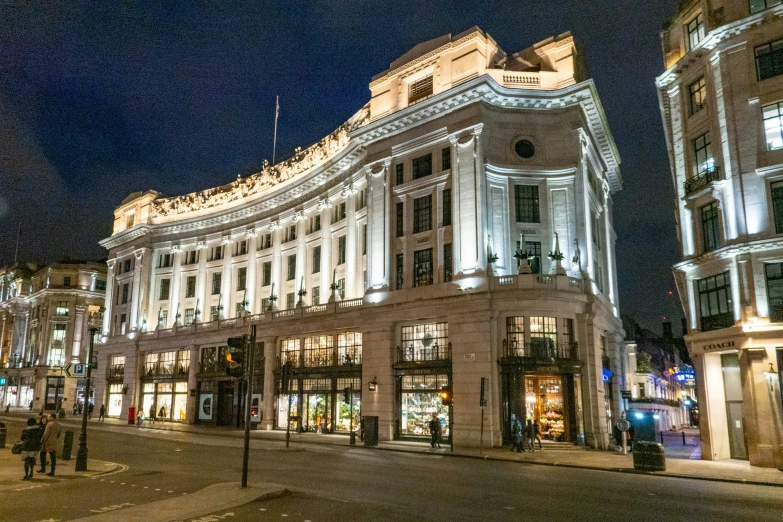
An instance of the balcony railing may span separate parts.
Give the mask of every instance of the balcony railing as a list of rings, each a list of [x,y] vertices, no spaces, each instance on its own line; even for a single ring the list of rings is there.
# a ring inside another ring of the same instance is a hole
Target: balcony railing
[[[122,379],[124,376],[124,365],[115,365],[108,368],[107,378],[112,379]]]
[[[397,347],[397,362],[402,363],[414,362],[418,363],[422,362],[445,361],[451,360],[452,354],[452,348],[451,343],[444,345],[440,345],[436,343],[429,347],[409,345],[405,347]]]
[[[510,342],[503,340],[503,353],[505,358],[514,357],[522,357],[540,360],[567,359],[578,359],[578,345],[576,342],[566,343],[557,343],[553,340],[548,338],[541,338],[528,343],[519,343],[515,341]]]
[[[229,367],[229,362],[222,360],[216,360],[214,361],[202,361],[199,366],[200,373],[209,374],[213,373],[220,374],[224,374]]]
[[[164,377],[183,376],[187,376],[189,372],[189,364],[183,364],[175,363],[162,363],[148,364],[145,368],[144,377]]]
[[[281,368],[286,362],[290,361],[295,368],[318,368],[335,367],[354,366],[362,364],[362,357],[361,353],[338,355],[331,351],[324,351],[314,350],[310,352],[306,351],[302,354],[295,352],[286,351],[282,352],[278,358],[278,362],[277,369]]]
[[[720,170],[718,166],[714,166],[712,170],[705,171],[685,181],[684,186],[685,196],[689,195],[707,186],[711,183],[720,179]]]

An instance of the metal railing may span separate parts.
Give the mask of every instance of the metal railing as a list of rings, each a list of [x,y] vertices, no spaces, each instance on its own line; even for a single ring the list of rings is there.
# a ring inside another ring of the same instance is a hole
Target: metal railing
[[[144,376],[147,377],[162,377],[183,376],[187,376],[189,372],[189,365],[175,363],[171,362],[172,363],[158,363],[146,365]]]
[[[229,362],[222,360],[215,360],[213,361],[202,361],[199,366],[199,371],[204,374],[211,373],[215,373],[224,374],[229,366]]]
[[[566,343],[558,343],[549,338],[543,338],[539,339],[535,339],[528,343],[521,343],[514,341],[510,342],[503,340],[503,357],[523,357],[542,360],[561,359],[578,359],[578,345],[576,342]]]
[[[120,379],[124,377],[124,365],[115,365],[108,368],[107,378],[112,379]]]
[[[406,347],[397,346],[397,362],[417,362],[446,361],[451,360],[452,354],[451,342],[445,345],[440,345],[436,343],[429,347],[421,346],[417,347],[412,344]]]
[[[314,350],[310,352],[306,351],[303,353],[287,351],[282,352],[278,358],[277,369],[281,368],[286,362],[290,361],[295,368],[317,368],[362,365],[362,353],[347,354],[339,355],[332,351],[326,351]]]
[[[685,195],[689,195],[705,187],[711,183],[720,179],[720,170],[718,166],[715,166],[710,170],[702,172],[684,182],[684,187]]]

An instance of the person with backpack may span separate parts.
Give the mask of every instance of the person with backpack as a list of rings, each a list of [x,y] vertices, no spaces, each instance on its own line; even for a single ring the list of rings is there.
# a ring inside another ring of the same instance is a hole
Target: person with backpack
[[[22,449],[22,459],[24,464],[25,472],[24,480],[28,480],[33,478],[33,473],[35,469],[36,459],[41,449],[41,440],[43,436],[43,431],[34,418],[28,418],[27,425],[23,430],[21,435]]]

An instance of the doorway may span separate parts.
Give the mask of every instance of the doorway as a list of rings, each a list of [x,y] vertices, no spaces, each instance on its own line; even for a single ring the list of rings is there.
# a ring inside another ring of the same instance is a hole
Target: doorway
[[[217,425],[232,425],[234,418],[234,390],[233,383],[227,382],[220,382],[218,392]]]
[[[740,372],[740,367],[738,354],[721,354],[721,361],[724,383],[729,441],[731,459],[748,460],[748,454],[745,439],[742,411],[743,399]]]

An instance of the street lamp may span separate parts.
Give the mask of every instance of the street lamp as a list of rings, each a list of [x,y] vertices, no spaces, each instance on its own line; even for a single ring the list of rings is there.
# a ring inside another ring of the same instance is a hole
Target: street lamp
[[[82,416],[82,421],[81,432],[79,440],[79,447],[76,460],[75,471],[87,471],[87,459],[88,455],[87,442],[87,423],[89,410],[89,406],[94,340],[95,335],[99,330],[98,324],[101,320],[105,308],[101,306],[98,312],[90,312],[88,321],[89,341],[89,347],[87,357],[87,369],[85,389],[85,403]]]

